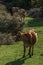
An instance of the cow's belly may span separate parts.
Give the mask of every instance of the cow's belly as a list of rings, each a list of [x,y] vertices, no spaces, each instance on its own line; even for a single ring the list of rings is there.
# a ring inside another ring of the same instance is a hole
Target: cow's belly
[[[24,43],[26,48],[34,45],[35,43],[35,41],[33,40],[23,40],[23,44]]]

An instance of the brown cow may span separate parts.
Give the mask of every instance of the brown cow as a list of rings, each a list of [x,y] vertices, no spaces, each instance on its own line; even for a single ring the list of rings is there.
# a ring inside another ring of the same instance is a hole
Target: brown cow
[[[24,53],[23,57],[25,57],[26,48],[29,47],[29,56],[30,58],[33,54],[34,46],[38,39],[38,35],[37,34],[34,30],[34,29],[30,30],[28,32],[24,33],[18,32],[16,39],[16,41],[21,41],[19,40],[23,41],[24,45]]]

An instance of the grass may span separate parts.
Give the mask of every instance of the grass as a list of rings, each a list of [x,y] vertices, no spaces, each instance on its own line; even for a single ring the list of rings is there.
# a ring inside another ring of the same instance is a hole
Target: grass
[[[17,44],[13,45],[6,46],[8,45],[6,45],[2,46],[4,45],[0,46],[0,65],[43,65],[43,19],[37,19],[29,18],[24,19],[28,22],[26,22],[27,26],[27,27],[22,30],[25,31],[25,32],[29,30],[30,29],[35,28],[38,34],[39,39],[37,44],[35,46],[34,50],[34,54],[32,58],[29,58],[29,56],[27,56],[28,52],[28,48],[26,52],[26,57],[24,58],[22,58],[23,54],[23,43],[21,42],[17,42]]]

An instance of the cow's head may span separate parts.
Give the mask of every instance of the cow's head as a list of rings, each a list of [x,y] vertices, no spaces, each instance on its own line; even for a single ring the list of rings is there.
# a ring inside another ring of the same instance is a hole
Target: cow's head
[[[23,33],[19,31],[16,36],[16,40],[14,41],[21,41],[23,36]]]

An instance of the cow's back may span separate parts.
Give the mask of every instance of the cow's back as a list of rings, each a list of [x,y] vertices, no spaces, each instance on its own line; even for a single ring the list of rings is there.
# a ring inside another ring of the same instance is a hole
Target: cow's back
[[[29,33],[31,32],[28,32],[24,34],[23,39],[24,42],[27,47],[30,46],[34,45],[36,43],[37,39],[37,33],[33,32]]]

